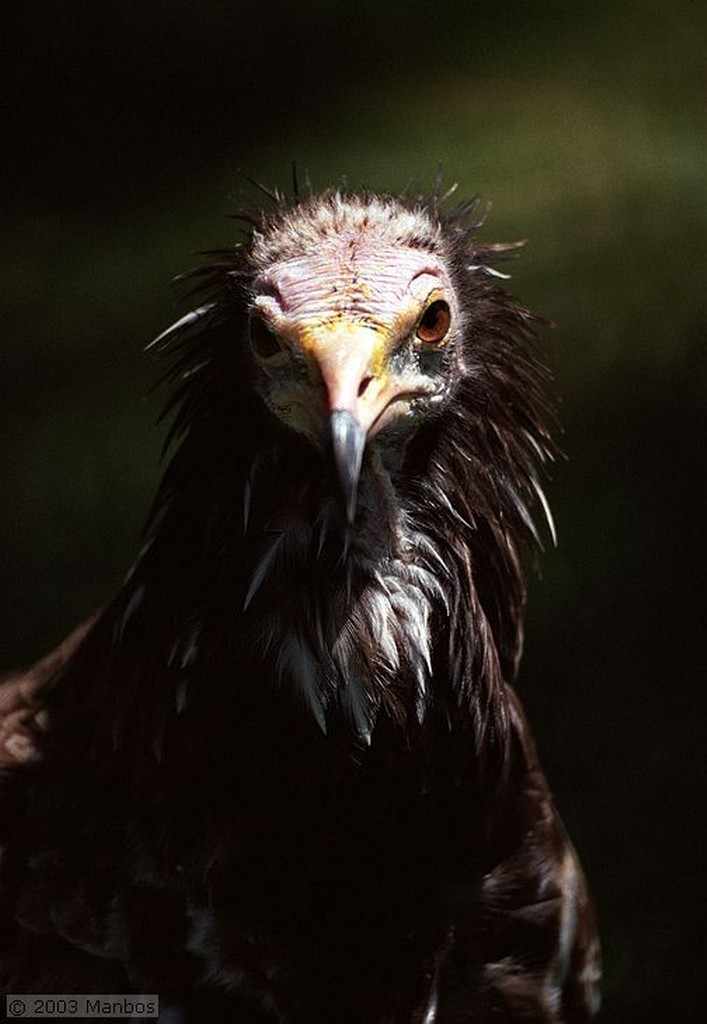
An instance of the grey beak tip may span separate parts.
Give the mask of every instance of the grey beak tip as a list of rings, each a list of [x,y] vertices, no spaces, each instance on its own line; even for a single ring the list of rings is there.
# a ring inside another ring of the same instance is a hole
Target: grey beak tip
[[[352,523],[355,516],[358,485],[366,439],[364,428],[355,416],[347,410],[334,410],[331,414],[329,424],[330,435],[333,457],[345,507],[348,522]]]

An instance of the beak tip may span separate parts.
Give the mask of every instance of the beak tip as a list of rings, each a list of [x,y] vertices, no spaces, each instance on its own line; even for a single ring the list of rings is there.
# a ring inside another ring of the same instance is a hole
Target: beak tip
[[[355,519],[358,485],[366,439],[365,430],[357,418],[347,410],[336,409],[332,412],[329,421],[329,429],[333,459],[342,493],[348,523],[352,524]]]

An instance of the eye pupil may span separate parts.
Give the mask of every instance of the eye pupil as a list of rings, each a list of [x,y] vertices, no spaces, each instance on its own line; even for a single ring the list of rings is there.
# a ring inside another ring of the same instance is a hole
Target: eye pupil
[[[432,302],[426,309],[419,322],[417,330],[417,338],[428,344],[438,344],[443,341],[448,332],[451,320],[449,305],[445,301],[440,299]]]
[[[277,337],[266,325],[260,317],[254,316],[250,319],[249,332],[249,338],[251,347],[253,351],[258,357],[266,359],[275,355],[281,351],[281,346]]]

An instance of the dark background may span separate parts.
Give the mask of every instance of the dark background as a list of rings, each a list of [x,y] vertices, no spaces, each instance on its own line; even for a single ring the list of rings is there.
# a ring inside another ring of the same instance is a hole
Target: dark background
[[[514,267],[513,291],[558,324],[543,340],[560,395],[564,453],[549,490],[560,536],[532,587],[521,687],[555,791],[592,881],[600,913],[606,961],[605,1022],[670,1024],[706,1020],[703,815],[705,615],[704,578],[707,202],[707,6],[700,3],[591,3],[425,2],[352,4],[159,0],[44,3],[28,2],[3,7],[3,204],[4,250],[0,412],[1,664],[8,666],[39,655],[117,586],[136,548],[139,529],[159,473],[158,397],[143,398],[158,370],[140,347],[178,314],[177,296],[165,283],[198,259],[193,252],[231,242],[236,230],[227,217],[244,185],[238,170],[287,188],[293,157],[319,187],[340,180],[391,190],[431,181],[439,161],[464,194],[479,192],[494,205],[484,239],[530,238],[524,259]]]

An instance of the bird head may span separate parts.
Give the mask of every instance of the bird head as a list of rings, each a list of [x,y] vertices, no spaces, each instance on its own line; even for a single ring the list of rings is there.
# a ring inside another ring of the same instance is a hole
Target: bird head
[[[265,189],[271,206],[237,214],[252,228],[238,244],[215,252],[216,261],[187,273],[206,300],[162,333],[152,344],[172,357],[165,379],[179,384],[166,409],[177,411],[167,441],[184,440],[183,450],[157,498],[158,512],[191,478],[191,461],[210,471],[216,490],[213,501],[222,504],[227,481],[246,477],[244,507],[249,507],[253,474],[259,475],[272,455],[292,501],[304,480],[330,487],[330,476],[316,475],[322,459],[328,460],[349,523],[356,517],[359,480],[370,479],[366,508],[416,508],[415,519],[459,539],[459,527],[474,551],[477,579],[503,577],[511,582],[489,583],[489,594],[513,589],[513,607],[521,608],[524,589],[519,550],[541,546],[530,510],[539,502],[553,530],[540,482],[540,471],[555,451],[547,424],[553,416],[544,391],[546,374],[534,351],[536,317],[498,285],[495,264],[519,248],[517,243],[478,244],[475,199],[448,208],[447,196],[411,197],[333,191],[290,199]],[[275,484],[269,522],[277,522],[278,489]],[[318,517],[319,488],[309,511]]]
[[[247,338],[257,370],[259,392],[272,412],[284,424],[327,452],[333,460],[349,522],[355,517],[357,487],[366,446],[403,446],[419,426],[443,406],[453,389],[462,323],[461,309],[435,227],[425,215],[404,210],[382,200],[366,201],[333,195],[327,203],[305,204],[253,240],[253,268]]]

